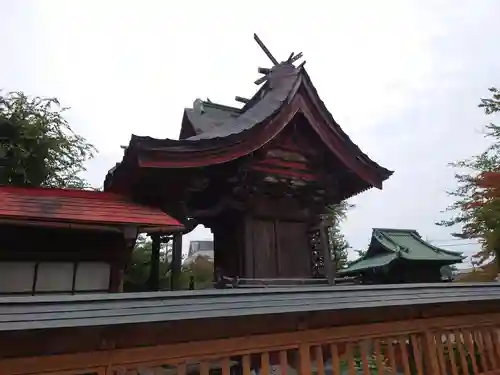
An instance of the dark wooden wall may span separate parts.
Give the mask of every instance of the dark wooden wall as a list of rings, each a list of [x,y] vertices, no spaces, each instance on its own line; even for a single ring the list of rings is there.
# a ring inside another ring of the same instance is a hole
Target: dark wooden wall
[[[312,276],[311,267],[311,251],[308,238],[309,220],[309,211],[303,210],[295,200],[291,199],[273,200],[266,197],[258,197],[250,201],[248,210],[226,212],[217,218],[216,224],[211,226],[214,237],[215,261],[215,269],[219,269],[223,275],[234,277],[238,276],[244,278],[308,278]]]
[[[428,262],[408,261],[402,260],[391,263],[390,267],[385,270],[381,269],[373,270],[368,270],[362,274],[365,282],[380,284],[378,283],[387,284],[414,283],[430,283],[441,282],[441,270],[442,264],[438,263]]]
[[[271,219],[248,218],[246,221],[246,230],[247,232],[244,252],[247,263],[245,270],[247,277],[264,278],[306,278],[311,277],[310,252],[307,235],[308,223],[299,221],[290,221],[278,219],[270,220]]]
[[[72,229],[52,228],[46,228],[31,226],[0,225],[0,237],[2,241],[0,252],[0,260],[20,261],[24,260],[37,261],[104,261],[111,262],[124,257],[125,241],[121,233]]]

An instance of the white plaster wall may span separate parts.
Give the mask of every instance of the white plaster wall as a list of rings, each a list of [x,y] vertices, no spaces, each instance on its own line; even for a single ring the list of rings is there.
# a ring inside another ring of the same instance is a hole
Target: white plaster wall
[[[39,264],[36,284],[35,288],[35,292],[71,292],[72,290],[74,266],[74,263],[66,262],[45,262]]]
[[[102,262],[82,262],[77,264],[77,268],[75,282],[75,291],[80,291],[105,290],[109,290],[110,274],[110,265],[106,263]]]
[[[28,292],[32,291],[35,269],[35,262],[0,262],[0,293]]]

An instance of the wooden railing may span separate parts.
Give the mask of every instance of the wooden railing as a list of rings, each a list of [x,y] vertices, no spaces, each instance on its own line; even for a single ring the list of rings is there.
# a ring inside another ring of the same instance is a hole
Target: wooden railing
[[[57,375],[213,375],[249,375],[253,373],[265,375],[289,375],[364,374],[445,375],[500,374],[500,314],[477,314],[454,317],[433,318],[318,329],[313,329],[269,335],[260,335],[128,349],[105,350],[83,353],[0,360],[0,375],[28,374]]]

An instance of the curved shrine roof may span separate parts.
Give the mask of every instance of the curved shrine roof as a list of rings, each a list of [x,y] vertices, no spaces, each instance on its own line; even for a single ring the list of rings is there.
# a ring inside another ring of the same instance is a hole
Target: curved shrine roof
[[[368,269],[383,267],[400,258],[412,261],[432,261],[444,264],[449,264],[460,263],[465,257],[462,253],[447,250],[439,248],[425,241],[416,230],[410,229],[396,229],[374,228],[372,234],[370,245],[366,255],[358,260],[353,262],[349,267],[340,271],[339,274],[344,275],[353,274]],[[383,251],[373,251],[378,247]]]
[[[279,134],[298,113],[303,115],[329,149],[346,167],[364,180],[368,188],[373,186],[381,188],[382,182],[391,176],[393,172],[377,164],[359,149],[335,121],[320,98],[303,65],[297,67],[288,63],[282,63],[273,67],[267,76],[267,81],[249,101],[240,109],[199,100],[195,101],[192,109],[185,109],[180,140],[158,139],[133,135],[124,155],[123,161],[108,173],[105,183],[107,189],[112,186],[116,170],[137,163],[139,167],[152,168],[182,168],[203,167],[227,162],[247,155],[260,148]]]

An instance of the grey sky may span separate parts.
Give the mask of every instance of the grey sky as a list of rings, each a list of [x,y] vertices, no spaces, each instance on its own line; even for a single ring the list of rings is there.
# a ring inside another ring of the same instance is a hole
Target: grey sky
[[[291,51],[304,53],[308,71],[320,95],[338,122],[354,141],[373,159],[395,172],[382,191],[372,190],[352,199],[356,206],[343,227],[353,248],[366,247],[372,227],[416,228],[424,236],[450,249],[471,252],[477,247],[451,240],[449,230],[435,226],[434,222],[445,217],[440,212],[450,201],[444,191],[454,187],[453,171],[446,163],[480,152],[486,145],[480,130],[489,121],[476,106],[488,87],[500,83],[500,54],[498,50],[500,2],[496,0],[463,1],[459,0],[429,1],[251,1],[112,1],[0,0],[0,32],[3,37],[0,62],[0,86],[7,90],[22,90],[30,94],[59,97],[64,105],[72,106],[68,118],[76,131],[98,146],[100,155],[88,165],[87,177],[95,186],[101,186],[106,172],[123,155],[119,145],[127,144],[131,134],[177,138],[183,110],[198,97],[234,106],[234,95],[249,96],[256,90],[257,66],[269,66],[269,61],[251,38],[256,31],[278,59],[285,59]],[[210,233],[205,229],[198,229],[190,237],[206,238]]]

